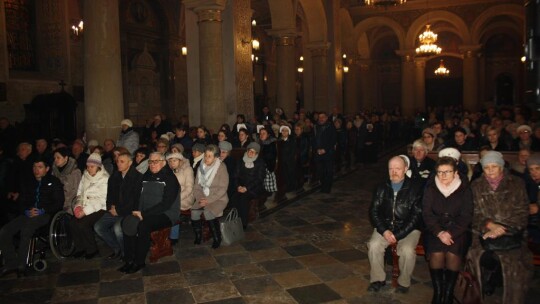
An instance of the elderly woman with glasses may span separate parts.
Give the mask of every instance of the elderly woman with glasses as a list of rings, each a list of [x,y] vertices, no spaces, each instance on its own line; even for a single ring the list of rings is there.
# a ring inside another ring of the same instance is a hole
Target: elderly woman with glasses
[[[205,147],[204,152],[204,159],[198,167],[194,184],[193,193],[195,200],[191,210],[191,219],[195,237],[194,244],[200,244],[202,240],[202,227],[201,214],[204,214],[205,220],[209,222],[213,240],[212,248],[217,249],[221,243],[221,232],[218,217],[221,217],[228,202],[227,190],[229,182],[229,177],[226,166],[220,161],[220,151],[218,147],[212,144]]]
[[[502,303],[524,303],[531,276],[532,262],[532,256],[527,246],[523,232],[527,225],[529,210],[529,202],[523,180],[506,172],[504,168],[505,163],[500,152],[489,151],[480,159],[483,169],[483,176],[472,182],[471,186],[474,202],[474,213],[472,227],[475,234],[468,256],[474,265],[474,271],[477,277],[481,278],[482,291],[486,295],[491,295],[499,282],[498,273],[502,274],[504,291]],[[506,244],[496,244],[502,241]]]
[[[472,194],[467,180],[462,180],[457,169],[456,160],[450,157],[440,157],[435,166],[435,176],[428,182],[424,193],[423,204],[423,217],[426,229],[423,235],[424,245],[429,261],[429,267],[434,291],[432,303],[452,303],[456,279],[462,264],[462,260],[468,248],[469,238],[468,230],[472,220],[473,205],[472,200]]]

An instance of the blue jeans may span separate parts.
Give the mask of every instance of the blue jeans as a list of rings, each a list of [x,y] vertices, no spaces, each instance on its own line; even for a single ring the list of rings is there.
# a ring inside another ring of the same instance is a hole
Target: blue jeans
[[[177,224],[177,225],[172,226],[171,229],[169,237],[169,239],[174,240],[178,240],[180,231],[180,225]]]
[[[108,246],[116,252],[120,252],[123,256],[124,252],[124,246],[123,233],[122,229],[121,224],[123,217],[119,216],[114,216],[109,212],[107,212],[95,223],[94,228],[95,232],[103,239]]]

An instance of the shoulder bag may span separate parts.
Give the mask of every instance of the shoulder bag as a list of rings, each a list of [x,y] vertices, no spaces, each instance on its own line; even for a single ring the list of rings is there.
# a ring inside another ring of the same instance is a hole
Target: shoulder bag
[[[222,217],[220,220],[220,227],[222,238],[221,244],[228,246],[229,245],[244,238],[244,232],[242,222],[238,215],[237,209],[233,207],[229,212],[226,217]]]

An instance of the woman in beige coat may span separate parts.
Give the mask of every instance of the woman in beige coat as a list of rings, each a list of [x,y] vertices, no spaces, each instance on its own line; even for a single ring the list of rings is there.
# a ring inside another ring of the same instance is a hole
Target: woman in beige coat
[[[218,217],[222,216],[224,210],[228,204],[227,187],[228,189],[229,178],[226,166],[219,160],[220,152],[218,147],[214,145],[208,145],[205,149],[204,156],[204,160],[197,170],[194,188],[195,203],[192,207],[191,216],[192,224],[195,235],[195,244],[200,244],[202,239],[202,223],[200,218],[203,211],[206,220],[210,223],[210,227],[213,237],[213,241],[212,248],[219,248],[221,241],[221,235]]]
[[[180,207],[181,211],[186,211],[191,209],[193,205],[194,201],[193,192],[194,181],[194,177],[193,170],[188,160],[184,158],[181,153],[176,152],[168,154],[166,158],[169,166],[173,171],[178,180],[180,187]],[[169,238],[174,246],[178,242],[179,234],[179,230],[180,226],[177,224],[171,228],[171,232]]]

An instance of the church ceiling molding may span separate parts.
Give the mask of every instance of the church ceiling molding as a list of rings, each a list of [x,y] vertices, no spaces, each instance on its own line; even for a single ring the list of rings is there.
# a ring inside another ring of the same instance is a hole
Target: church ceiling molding
[[[524,20],[525,16],[524,7],[519,5],[509,4],[504,4],[491,7],[486,10],[480,15],[475,20],[471,27],[471,32],[472,42],[475,44],[479,44],[483,39],[484,34],[489,30],[491,20],[496,17],[501,16],[507,16],[512,17],[518,20],[521,24],[521,28],[524,28]]]
[[[456,31],[451,31],[458,34],[464,44],[471,44],[471,36],[468,28],[466,24],[462,18],[457,15],[447,11],[438,10],[429,12],[417,18],[411,25],[407,33],[406,40],[406,49],[414,49],[417,43],[417,38],[420,33],[424,30],[427,23],[433,24],[439,21],[444,21],[451,25],[455,27]],[[437,28],[433,30],[437,33]]]

